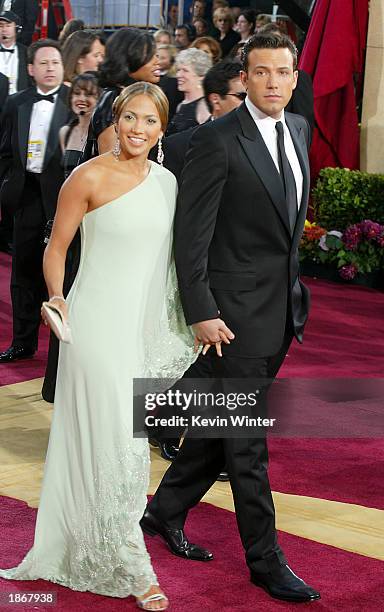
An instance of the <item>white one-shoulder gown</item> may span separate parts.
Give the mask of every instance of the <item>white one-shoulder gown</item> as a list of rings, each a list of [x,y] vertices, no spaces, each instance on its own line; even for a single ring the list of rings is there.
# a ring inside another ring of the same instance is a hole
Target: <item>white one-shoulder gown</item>
[[[44,579],[78,590],[119,597],[144,594],[157,581],[144,542],[139,522],[144,511],[149,480],[149,452],[147,439],[132,438],[132,378],[137,377],[164,376],[178,378],[194,360],[192,336],[182,322],[171,255],[172,229],[177,188],[175,176],[152,161],[150,171],[145,180],[131,191],[86,214],[81,226],[82,253],[79,271],[68,298],[70,324],[74,341],[72,345],[61,344],[54,409],[33,547],[18,567],[0,571],[0,577],[19,580]]]

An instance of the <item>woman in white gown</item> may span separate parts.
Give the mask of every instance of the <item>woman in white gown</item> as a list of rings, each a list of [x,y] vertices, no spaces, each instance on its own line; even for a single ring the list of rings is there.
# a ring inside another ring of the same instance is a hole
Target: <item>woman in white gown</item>
[[[178,378],[194,359],[193,339],[178,317],[176,288],[171,260],[171,238],[177,186],[175,176],[146,157],[166,129],[168,102],[158,86],[140,82],[125,88],[113,105],[117,138],[115,149],[76,168],[61,190],[51,239],[45,254],[44,271],[51,302],[60,308],[69,321],[74,344],[61,344],[54,410],[33,547],[18,567],[0,571],[0,577],[19,580],[44,579],[78,590],[118,597],[135,596],[138,606],[148,610],[164,610],[169,602],[160,589],[146,549],[139,523],[145,508],[149,474],[148,440],[132,436],[132,381],[134,377],[166,376]],[[78,274],[66,302],[62,296],[65,255],[79,224],[82,237],[82,255]]]

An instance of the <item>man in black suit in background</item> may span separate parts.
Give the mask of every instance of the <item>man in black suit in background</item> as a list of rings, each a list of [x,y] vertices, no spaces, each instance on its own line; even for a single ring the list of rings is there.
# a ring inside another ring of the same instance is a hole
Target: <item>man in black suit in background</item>
[[[299,280],[298,247],[305,221],[309,191],[309,166],[308,162],[309,126],[303,117],[283,112],[297,81],[297,51],[289,37],[254,35],[245,47],[242,80],[247,92],[247,99],[238,109],[217,120],[202,126],[193,135],[181,181],[175,225],[175,257],[182,303],[187,323],[193,326],[197,343],[212,347],[202,359],[209,359],[215,378],[220,380],[224,390],[231,389],[231,379],[264,379],[265,383],[276,376],[294,335],[301,342],[308,311],[309,293]],[[254,437],[240,437],[193,439],[187,435],[176,458],[166,473],[141,522],[143,530],[152,535],[159,534],[175,554],[208,561],[212,557],[198,547],[189,545],[184,533],[184,525],[189,509],[198,503],[214,482],[226,461],[235,504],[237,522],[252,583],[263,588],[273,597],[289,601],[305,602],[317,599],[321,596],[291,571],[277,540],[274,506],[267,472],[268,454],[265,432],[251,430]],[[182,554],[186,548],[191,554]]]
[[[10,11],[0,13],[0,72],[8,77],[9,85],[9,96],[28,87],[31,83],[27,68],[27,47],[16,41],[17,37],[17,31],[20,26],[20,20],[17,14]]]
[[[28,70],[36,85],[8,98],[2,120],[2,135],[0,147],[0,176],[5,177],[1,190],[1,198],[6,206],[12,206],[15,213],[12,260],[11,292],[13,312],[13,336],[12,345],[0,355],[0,364],[32,356],[37,348],[41,303],[46,293],[42,269],[42,261],[44,249],[44,231],[47,220],[54,217],[58,194],[64,179],[61,163],[61,149],[59,143],[59,130],[67,122],[68,112],[66,101],[68,88],[63,85],[63,66],[59,42],[43,39],[32,44],[29,48]]]
[[[0,0],[0,12],[11,11],[15,13],[19,16],[22,29],[19,38],[20,42],[27,46],[31,44],[34,31],[39,11],[39,4],[38,0]]]
[[[28,74],[27,65],[27,47],[16,41],[17,37],[17,32],[20,27],[20,20],[18,16],[10,10],[0,14],[0,114],[3,110],[8,96],[25,89],[31,85],[31,80]],[[10,253],[10,245],[12,241],[13,225],[13,213],[2,203],[0,203],[1,207],[0,236],[0,249]]]

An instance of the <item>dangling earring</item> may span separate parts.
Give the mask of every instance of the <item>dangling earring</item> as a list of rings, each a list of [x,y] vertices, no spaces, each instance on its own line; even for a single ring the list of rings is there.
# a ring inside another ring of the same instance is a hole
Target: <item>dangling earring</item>
[[[160,137],[158,143],[157,161],[162,167],[163,165],[164,157],[164,153],[162,147],[162,137]]]
[[[119,156],[121,152],[121,150],[120,141],[118,136],[117,134],[116,139],[112,152],[114,156],[116,161],[119,161]]]

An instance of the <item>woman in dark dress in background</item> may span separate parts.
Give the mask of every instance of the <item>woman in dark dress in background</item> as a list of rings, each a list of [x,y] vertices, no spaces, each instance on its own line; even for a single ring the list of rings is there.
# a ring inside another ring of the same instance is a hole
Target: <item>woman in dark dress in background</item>
[[[61,146],[63,153],[63,163],[65,178],[67,178],[75,167],[79,164],[86,145],[91,117],[100,95],[100,90],[95,73],[86,72],[74,78],[69,93],[69,105],[74,115],[69,124],[64,126],[60,129],[59,136]]]
[[[184,93],[184,99],[178,106],[175,114],[169,124],[166,136],[180,132],[203,123],[208,120],[210,113],[205,101],[202,85],[203,78],[212,65],[211,57],[205,52],[199,49],[193,48],[189,48],[180,52],[176,58],[176,69],[177,83],[179,91]]]
[[[217,8],[213,14],[213,22],[218,31],[218,33],[216,37],[221,47],[222,53],[222,58],[225,58],[236,44],[241,40],[240,33],[233,31],[234,19],[231,9],[227,7]]]
[[[84,152],[87,145],[87,139],[90,120],[100,94],[100,90],[95,73],[84,73],[74,78],[68,96],[68,103],[73,113],[73,117],[69,124],[62,127],[59,133],[60,142],[63,153],[63,168],[66,179],[71,173],[82,161],[86,160],[93,155],[89,152],[84,157]],[[51,333],[46,371],[42,391],[43,398],[49,402],[53,402],[55,390],[59,348],[59,340]],[[73,283],[79,266],[81,247],[79,230],[75,236],[68,250],[64,283],[64,294],[67,295]]]
[[[97,142],[99,154],[105,153],[112,150],[115,142],[115,133],[113,125],[112,106],[115,99],[125,87],[137,81],[144,81],[156,84],[160,81],[161,72],[156,53],[156,46],[154,38],[150,33],[134,28],[121,28],[107,40],[105,59],[100,68],[99,84],[104,90],[92,118],[92,126],[93,136]]]

